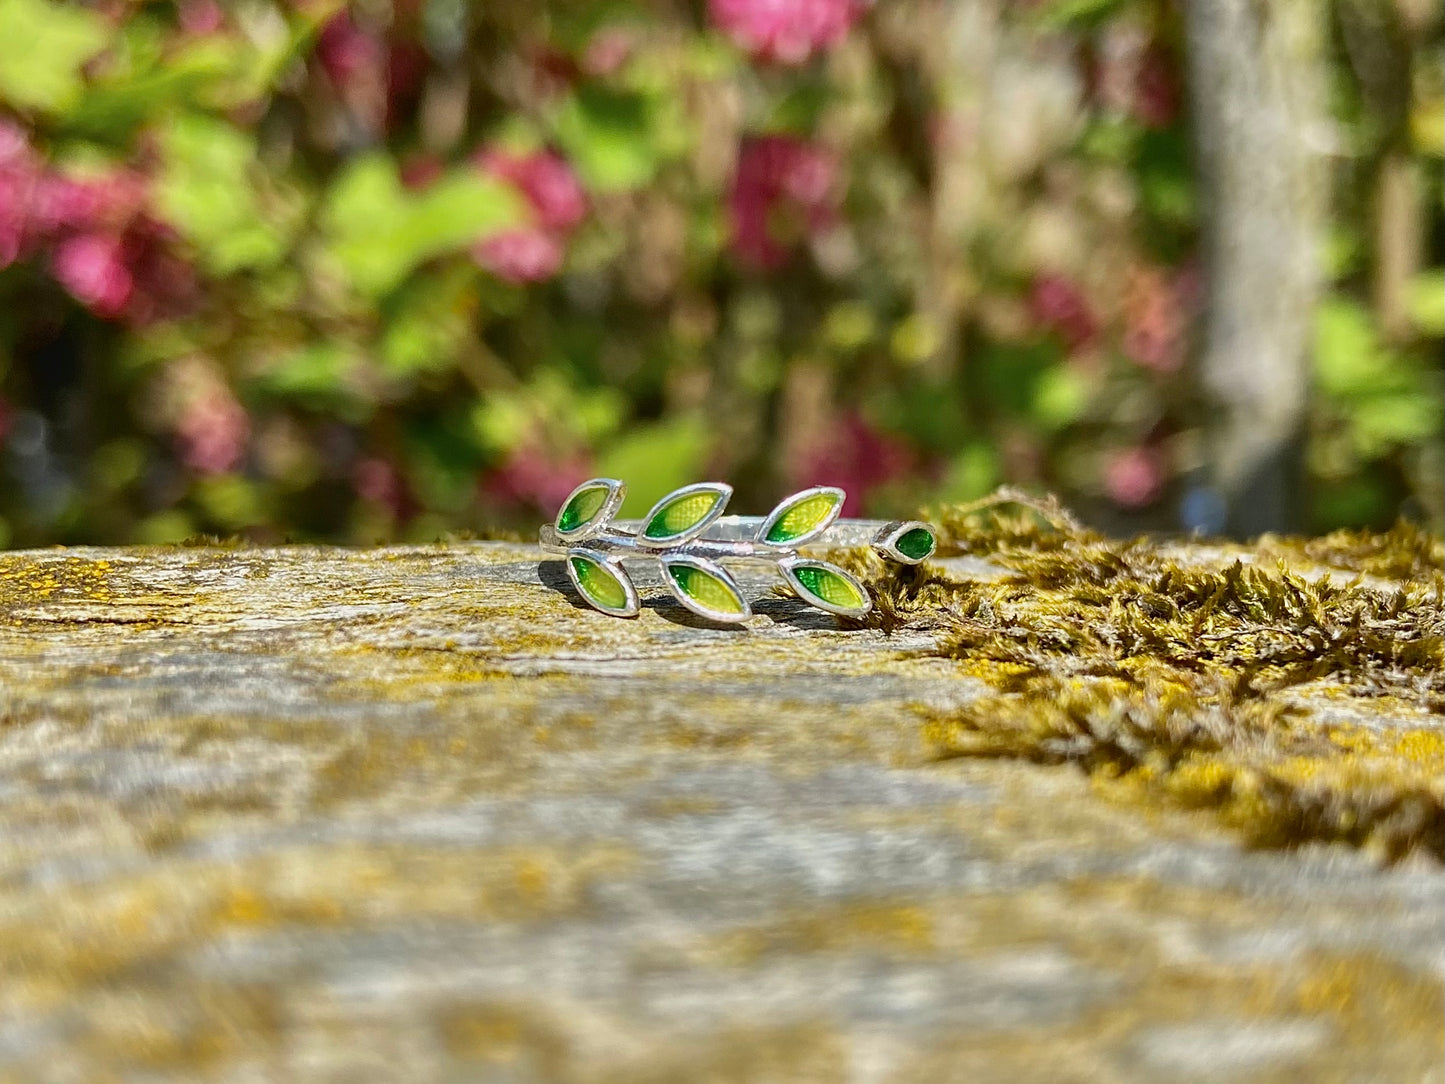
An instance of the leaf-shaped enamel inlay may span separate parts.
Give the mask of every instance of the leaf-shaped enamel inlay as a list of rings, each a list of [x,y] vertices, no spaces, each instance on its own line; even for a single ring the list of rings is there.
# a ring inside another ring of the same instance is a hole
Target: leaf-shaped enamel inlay
[[[703,532],[722,512],[732,492],[731,487],[723,483],[700,483],[674,491],[658,502],[645,518],[639,542],[654,547],[673,545],[689,539]]]
[[[816,487],[793,495],[779,504],[767,518],[759,531],[758,540],[773,545],[798,545],[815,537],[827,528],[838,515],[845,497],[843,490],[832,487]]]
[[[830,612],[850,616],[861,616],[871,610],[872,602],[865,589],[852,577],[840,569],[825,562],[797,559],[790,559],[780,562],[780,568],[803,601]]]
[[[574,585],[587,602],[601,611],[616,616],[631,616],[637,614],[639,607],[637,595],[630,581],[619,565],[607,561],[599,555],[588,551],[574,550],[568,553],[568,571]]]
[[[902,533],[894,544],[897,549],[906,556],[919,561],[928,557],[933,551],[935,547],[935,541],[933,535],[926,528],[916,527]]]
[[[908,521],[902,523],[890,524],[881,529],[873,544],[874,548],[885,557],[906,564],[918,564],[933,554],[937,544],[933,530],[927,524],[917,521]]]
[[[669,586],[676,598],[692,611],[702,616],[721,621],[741,621],[752,615],[749,605],[728,573],[716,564],[705,559],[687,556],[664,558],[664,567]]]
[[[620,506],[625,492],[625,487],[620,481],[602,478],[590,480],[577,487],[564,502],[555,522],[555,530],[564,537],[574,537],[584,532],[602,527],[613,517]]]

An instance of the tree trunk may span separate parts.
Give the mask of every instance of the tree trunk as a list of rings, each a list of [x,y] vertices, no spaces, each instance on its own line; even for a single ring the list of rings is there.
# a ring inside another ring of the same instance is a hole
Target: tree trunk
[[[1223,501],[1225,530],[1239,535],[1297,527],[1301,519],[1302,457],[1313,312],[1320,288],[1319,256],[1326,203],[1324,40],[1325,6],[1314,0],[1192,0],[1186,7],[1191,94],[1204,213],[1204,247],[1209,279],[1200,380],[1209,404],[1210,481]]]

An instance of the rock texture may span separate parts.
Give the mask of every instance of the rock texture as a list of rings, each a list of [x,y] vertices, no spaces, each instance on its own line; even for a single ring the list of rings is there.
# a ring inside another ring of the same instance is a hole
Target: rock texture
[[[989,690],[955,661],[928,656],[930,633],[853,631],[791,599],[766,596],[770,572],[745,579],[760,615],[744,629],[709,627],[652,589],[637,621],[611,619],[581,607],[556,560],[539,564],[528,547],[483,543],[364,551],[317,549],[54,550],[0,556],[0,1079],[31,1081],[497,1080],[501,1081],[1441,1080],[1445,874],[1422,856],[1390,867],[1343,846],[1248,852],[1208,816],[1118,803],[1074,770],[995,760],[937,760],[925,742],[921,716],[972,702]]]

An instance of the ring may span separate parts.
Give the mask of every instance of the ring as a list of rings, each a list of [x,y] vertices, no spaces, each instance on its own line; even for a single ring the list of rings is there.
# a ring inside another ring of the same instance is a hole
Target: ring
[[[806,488],[782,500],[767,516],[723,515],[733,491],[726,483],[708,482],[689,485],[667,494],[640,520],[615,520],[625,494],[624,482],[600,477],[580,484],[564,501],[555,521],[539,529],[539,545],[546,552],[565,556],[568,575],[579,594],[592,607],[611,616],[634,617],[641,609],[637,590],[623,566],[624,560],[649,559],[660,563],[665,584],[680,603],[697,615],[719,622],[741,622],[753,613],[723,561],[767,561],[775,564],[797,596],[810,605],[837,615],[860,618],[872,609],[872,600],[863,585],[840,567],[798,553],[800,546],[811,543],[836,548],[866,545],[888,560],[911,565],[924,561],[937,549],[934,529],[921,521],[838,519],[846,495],[841,488],[825,486]]]

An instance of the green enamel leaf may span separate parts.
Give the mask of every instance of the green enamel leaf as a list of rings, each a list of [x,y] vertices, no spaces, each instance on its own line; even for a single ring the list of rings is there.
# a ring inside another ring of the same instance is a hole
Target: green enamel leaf
[[[607,486],[596,486],[581,490],[567,502],[558,517],[556,525],[559,531],[570,532],[582,526],[594,518],[606,502],[609,491]]]
[[[898,551],[913,560],[920,561],[927,557],[932,553],[935,546],[935,541],[930,531],[922,527],[916,527],[904,532],[894,543]]]
[[[597,607],[608,610],[625,610],[629,608],[628,592],[616,573],[602,562],[574,554],[569,559],[576,586],[588,601]]]
[[[777,545],[792,543],[811,537],[827,527],[836,516],[841,506],[844,496],[841,490],[830,489],[810,493],[790,503],[785,502],[770,516],[763,541]]]
[[[665,568],[676,593],[695,603],[698,608],[711,614],[735,616],[748,616],[749,608],[733,584],[726,579],[720,570],[713,572],[692,564],[670,563]]]
[[[871,602],[865,590],[850,576],[839,569],[821,562],[797,563],[786,569],[790,578],[806,602],[829,609],[864,612],[871,608]]]
[[[731,491],[725,486],[701,488],[689,488],[663,499],[648,516],[643,535],[648,540],[671,540],[700,530],[721,511]]]

